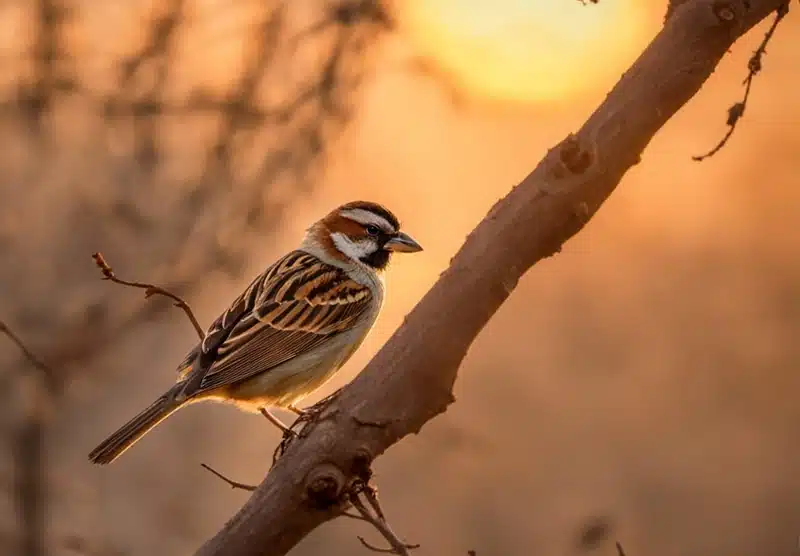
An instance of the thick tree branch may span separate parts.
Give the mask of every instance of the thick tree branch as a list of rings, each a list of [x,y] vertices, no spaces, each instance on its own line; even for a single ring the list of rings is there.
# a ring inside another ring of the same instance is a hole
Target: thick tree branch
[[[197,552],[201,556],[263,556],[284,555],[319,524],[340,515],[347,508],[347,494],[362,467],[402,438],[417,431],[454,401],[452,390],[460,364],[473,340],[511,293],[521,277],[534,263],[559,251],[564,242],[581,230],[617,185],[628,169],[639,162],[642,152],[658,130],[701,88],[734,40],[782,5],[785,0],[687,0],[676,7],[662,30],[579,131],[548,152],[537,168],[493,208],[477,228],[471,233],[451,265],[366,368],[307,427],[307,437],[293,441],[242,509]],[[366,426],[359,423],[383,423],[385,427]]]

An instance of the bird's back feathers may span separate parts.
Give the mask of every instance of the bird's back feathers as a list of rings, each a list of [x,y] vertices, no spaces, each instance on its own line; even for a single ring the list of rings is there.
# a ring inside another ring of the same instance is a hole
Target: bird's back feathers
[[[276,262],[254,281],[212,325],[198,350],[193,350],[192,371],[186,376],[185,397],[195,396],[222,387],[234,385],[274,368],[302,354],[313,350],[333,337],[356,327],[373,302],[373,295],[370,288],[352,279],[344,269],[327,263],[307,252],[298,250],[288,254]]]

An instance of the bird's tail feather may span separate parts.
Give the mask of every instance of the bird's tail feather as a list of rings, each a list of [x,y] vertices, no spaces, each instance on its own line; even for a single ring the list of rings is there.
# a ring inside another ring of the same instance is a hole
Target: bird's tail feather
[[[94,449],[88,456],[90,461],[96,464],[107,464],[112,462],[148,432],[180,407],[183,403],[176,401],[171,391],[159,398],[115,432]]]

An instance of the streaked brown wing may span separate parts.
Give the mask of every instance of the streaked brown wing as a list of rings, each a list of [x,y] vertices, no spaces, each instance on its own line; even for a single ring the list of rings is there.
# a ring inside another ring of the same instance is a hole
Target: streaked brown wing
[[[372,299],[370,289],[354,281],[341,269],[323,262],[312,255],[300,251],[291,253],[276,263],[251,285],[215,323],[203,344],[198,374],[189,380],[197,386],[186,391],[192,394],[245,380],[277,366],[313,349],[332,337],[351,328],[369,307]]]
[[[257,294],[260,290],[262,282],[275,270],[291,268],[294,262],[303,257],[305,253],[298,251],[293,251],[277,261],[263,273],[257,276],[250,284],[233,302],[228,309],[217,318],[206,331],[205,338],[192,349],[177,368],[177,372],[182,375],[187,375],[197,366],[198,358],[213,351],[226,338],[233,326],[255,306]]]

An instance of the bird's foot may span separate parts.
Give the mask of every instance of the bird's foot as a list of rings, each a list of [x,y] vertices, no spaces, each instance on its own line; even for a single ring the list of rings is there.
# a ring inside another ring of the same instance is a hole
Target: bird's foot
[[[286,450],[293,440],[304,437],[310,429],[306,425],[314,423],[327,407],[339,394],[340,389],[315,404],[304,409],[299,408],[292,403],[285,408],[299,416],[290,427],[286,427],[284,431],[284,435],[281,442],[276,448],[273,458],[273,466],[277,460]],[[295,432],[298,427],[301,427],[299,432]]]
[[[293,430],[282,422],[267,409],[265,408],[260,408],[260,411],[263,416],[282,431],[284,437],[297,437],[298,433]]]

